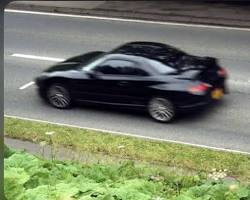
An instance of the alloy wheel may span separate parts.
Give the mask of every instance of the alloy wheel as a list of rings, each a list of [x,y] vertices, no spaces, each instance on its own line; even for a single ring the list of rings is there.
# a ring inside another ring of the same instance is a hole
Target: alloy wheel
[[[61,85],[58,85],[54,84],[56,85],[51,85],[48,90],[47,95],[48,100],[51,105],[57,108],[67,108],[69,107],[71,103],[71,99],[68,91],[65,87]]]
[[[149,102],[148,109],[149,113],[151,117],[157,121],[162,122],[169,122],[174,118],[175,114],[175,110],[173,104],[168,100],[164,98],[154,98]]]

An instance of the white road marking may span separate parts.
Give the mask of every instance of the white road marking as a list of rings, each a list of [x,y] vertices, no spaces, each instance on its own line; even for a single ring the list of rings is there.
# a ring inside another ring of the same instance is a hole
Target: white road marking
[[[13,53],[15,54],[13,54],[10,56],[25,58],[29,59],[42,60],[50,61],[61,62],[65,60],[61,58],[47,57],[42,56],[38,56],[26,54]]]
[[[173,140],[163,139],[152,137],[147,136],[139,135],[128,133],[116,131],[88,127],[73,125],[63,123],[59,123],[42,120],[29,118],[16,116],[5,114],[4,116],[6,117],[31,121],[45,123],[61,126],[63,126],[75,128],[91,130],[96,131],[113,134],[126,136],[144,139],[158,141],[164,142],[168,142],[172,143],[185,145],[202,148],[210,149],[218,151],[223,151],[233,153],[238,153],[243,154],[250,155],[250,152],[246,152],[237,150],[222,148],[204,145],[197,144],[179,141]]]
[[[249,87],[250,86],[249,82],[250,84],[250,80],[248,81],[244,80],[246,81],[236,80],[230,79],[229,78],[228,83],[232,85],[247,86]]]
[[[16,13],[28,14],[41,15],[53,16],[66,17],[79,18],[92,19],[105,20],[114,21],[129,22],[140,23],[155,24],[164,25],[181,26],[188,27],[207,28],[220,29],[231,30],[250,31],[250,28],[244,28],[225,26],[208,25],[198,24],[190,24],[180,23],[170,22],[160,21],[140,20],[133,19],[117,18],[110,17],[90,16],[86,15],[68,14],[59,13],[45,12],[31,11],[25,10],[5,9],[5,12]]]
[[[34,84],[35,82],[32,81],[24,85],[19,88],[21,90],[23,90]]]

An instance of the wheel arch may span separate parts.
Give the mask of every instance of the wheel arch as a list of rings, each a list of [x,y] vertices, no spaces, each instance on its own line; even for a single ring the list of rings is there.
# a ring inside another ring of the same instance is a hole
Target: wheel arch
[[[69,82],[71,81],[67,78],[63,77],[54,77],[47,79],[44,84],[46,88],[47,88],[51,85],[55,83],[65,85],[68,87],[69,87]]]

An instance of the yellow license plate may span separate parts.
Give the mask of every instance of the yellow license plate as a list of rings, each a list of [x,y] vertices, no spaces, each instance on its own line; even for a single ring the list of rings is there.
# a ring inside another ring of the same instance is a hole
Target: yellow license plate
[[[223,90],[219,88],[215,88],[217,89],[212,90],[211,95],[212,99],[216,99],[217,100],[221,98],[222,98],[223,94]]]

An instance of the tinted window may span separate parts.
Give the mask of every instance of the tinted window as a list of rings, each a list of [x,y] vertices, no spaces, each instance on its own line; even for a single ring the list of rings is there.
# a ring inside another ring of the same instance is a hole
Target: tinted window
[[[177,70],[173,68],[165,64],[164,64],[161,62],[154,60],[149,60],[150,65],[154,67],[156,71],[157,70],[159,73],[164,74],[171,73],[176,71]]]
[[[96,68],[93,70],[104,74],[121,75],[132,75],[143,76],[147,76],[148,74],[147,72],[139,67],[137,63],[132,62],[124,60],[107,60],[109,61],[105,61],[96,67]]]

